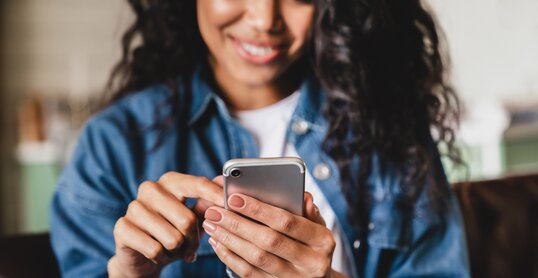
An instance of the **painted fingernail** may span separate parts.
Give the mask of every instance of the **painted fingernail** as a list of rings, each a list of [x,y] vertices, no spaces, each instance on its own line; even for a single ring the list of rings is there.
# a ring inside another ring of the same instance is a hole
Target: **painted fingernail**
[[[220,212],[214,209],[207,209],[205,213],[205,218],[211,221],[217,222],[221,220],[222,218],[222,216]]]
[[[211,237],[208,239],[209,244],[213,247],[216,247],[217,243],[215,239]]]
[[[204,229],[207,233],[212,233],[216,230],[216,226],[213,224],[207,221],[204,221],[202,225]]]
[[[228,202],[230,206],[238,208],[242,208],[245,204],[245,203],[244,199],[237,195],[233,195],[229,198]]]

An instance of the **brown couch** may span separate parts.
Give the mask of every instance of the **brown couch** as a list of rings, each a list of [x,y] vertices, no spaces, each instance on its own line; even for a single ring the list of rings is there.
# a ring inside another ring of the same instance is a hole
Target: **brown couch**
[[[464,218],[471,265],[472,277],[538,277],[538,174],[475,182],[455,184],[454,189],[458,197]]]
[[[0,239],[0,277],[12,278],[51,277],[60,277],[56,261],[51,248],[48,234],[42,234],[26,235],[6,237]]]
[[[538,277],[538,174],[493,180],[455,184],[454,189],[460,201],[465,223],[470,256],[472,276],[480,278],[485,277]],[[59,277],[57,265],[50,246],[48,234],[11,237],[0,239],[0,277]]]

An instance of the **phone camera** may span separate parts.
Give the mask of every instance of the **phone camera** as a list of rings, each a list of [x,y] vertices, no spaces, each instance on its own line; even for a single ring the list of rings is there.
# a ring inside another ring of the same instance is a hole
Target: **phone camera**
[[[231,174],[231,176],[236,178],[240,176],[241,174],[240,170],[236,169],[232,169]]]

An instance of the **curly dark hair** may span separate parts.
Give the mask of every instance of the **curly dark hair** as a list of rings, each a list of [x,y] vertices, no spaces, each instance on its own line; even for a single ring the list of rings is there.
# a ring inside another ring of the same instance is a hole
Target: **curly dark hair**
[[[459,101],[447,78],[447,63],[440,44],[439,31],[432,15],[419,0],[313,0],[316,10],[305,57],[327,92],[325,115],[330,125],[324,143],[324,150],[335,160],[341,171],[341,186],[350,205],[350,218],[355,225],[362,227],[367,223],[368,193],[368,180],[373,168],[374,158],[395,165],[402,178],[403,206],[413,206],[426,185],[433,200],[443,200],[445,178],[443,170],[439,163],[437,147],[443,145],[447,155],[455,162],[461,163],[459,152],[455,146],[453,124],[458,122],[460,111]],[[156,0],[128,0],[137,18],[122,37],[123,56],[112,72],[109,85],[114,101],[153,84],[167,84],[171,89],[170,104],[178,99],[177,82],[188,82],[197,64],[206,59],[208,51],[199,33],[196,16],[196,1]],[[352,169],[352,162],[360,157],[360,169]],[[170,118],[178,117],[179,109],[174,109]],[[160,128],[165,129],[171,125],[163,123]]]

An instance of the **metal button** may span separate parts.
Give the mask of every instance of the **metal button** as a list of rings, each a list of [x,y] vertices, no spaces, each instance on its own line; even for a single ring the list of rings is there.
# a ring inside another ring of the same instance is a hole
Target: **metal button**
[[[294,122],[292,128],[295,133],[301,135],[301,134],[305,134],[308,131],[309,127],[309,123],[303,120],[299,120]]]
[[[321,180],[325,180],[330,177],[330,168],[325,163],[321,163],[315,166],[313,174],[316,179]]]
[[[369,230],[373,230],[375,227],[374,223],[372,222],[368,224],[368,228]]]
[[[360,240],[356,239],[358,240],[356,240],[353,242],[353,246],[355,249],[359,249],[361,243]]]

